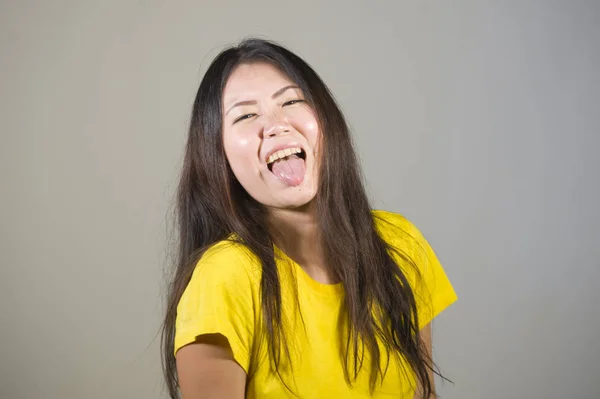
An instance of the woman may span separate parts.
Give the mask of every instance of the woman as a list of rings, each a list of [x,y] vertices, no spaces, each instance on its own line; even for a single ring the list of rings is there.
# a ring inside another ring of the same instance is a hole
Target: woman
[[[219,54],[209,67],[201,83],[194,104],[178,196],[179,260],[170,290],[163,335],[165,373],[171,397],[196,398],[392,398],[434,397],[429,321],[457,298],[433,251],[416,228],[401,215],[371,210],[346,123],[327,87],[309,65],[293,53],[273,43],[252,38]]]

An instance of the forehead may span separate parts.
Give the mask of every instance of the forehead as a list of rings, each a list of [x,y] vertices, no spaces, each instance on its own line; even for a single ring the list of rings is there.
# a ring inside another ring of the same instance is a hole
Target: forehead
[[[240,64],[231,74],[226,84],[223,94],[223,101],[224,105],[240,100],[251,100],[255,97],[270,96],[282,87],[293,83],[289,78],[272,65],[267,63],[254,63],[250,64]]]

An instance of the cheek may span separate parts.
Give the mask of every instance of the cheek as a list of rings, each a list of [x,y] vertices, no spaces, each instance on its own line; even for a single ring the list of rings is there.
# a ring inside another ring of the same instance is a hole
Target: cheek
[[[247,136],[239,135],[224,136],[224,147],[226,156],[230,166],[238,179],[249,173],[255,169],[254,166],[256,160],[257,144]]]
[[[316,118],[310,110],[304,110],[304,112],[298,114],[294,119],[294,124],[297,129],[306,139],[313,149],[316,149],[320,140],[320,130]]]
[[[226,142],[226,146],[228,150],[232,155],[236,155],[238,156],[246,154],[249,150],[251,146],[250,140],[246,138],[242,137],[235,137],[237,138],[232,138]]]
[[[313,154],[316,160],[317,168],[318,170],[320,164],[321,150],[322,146],[321,144],[323,139],[320,130],[319,126],[316,120],[313,118],[306,123],[304,129],[305,133],[305,137],[311,148],[312,148]]]
[[[317,121],[313,119],[309,121],[305,124],[306,139],[314,146],[316,146],[320,140],[320,132],[319,127]]]

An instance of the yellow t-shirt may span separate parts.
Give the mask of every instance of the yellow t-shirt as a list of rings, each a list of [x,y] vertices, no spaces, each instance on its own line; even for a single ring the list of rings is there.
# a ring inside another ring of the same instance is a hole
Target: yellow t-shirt
[[[338,317],[343,305],[344,289],[342,284],[325,285],[313,280],[301,267],[276,248],[277,264],[281,284],[282,306],[282,319],[290,352],[289,357],[282,355],[279,371],[288,387],[300,398],[413,398],[415,382],[413,372],[404,373],[398,361],[392,356],[383,382],[378,385],[372,396],[369,390],[370,362],[365,354],[365,361],[356,381],[349,385],[345,380],[343,351],[346,342],[340,342]],[[256,256],[241,245],[223,240],[208,249],[198,263],[191,279],[178,305],[175,340],[175,350],[195,341],[199,335],[217,333],[228,339],[235,359],[248,374],[246,397],[250,399],[279,398],[295,398],[278,376],[271,371],[266,336],[263,326],[260,293],[261,266]],[[420,328],[426,325],[438,314],[456,300],[456,294],[431,247],[413,224],[400,215],[382,211],[373,211],[377,229],[384,240],[412,258],[419,270],[403,270],[414,292],[417,303]]]

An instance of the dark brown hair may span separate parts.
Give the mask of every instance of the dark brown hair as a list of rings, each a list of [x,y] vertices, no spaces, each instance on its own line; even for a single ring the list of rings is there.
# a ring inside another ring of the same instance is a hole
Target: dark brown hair
[[[351,384],[357,377],[365,350],[371,355],[371,390],[376,389],[377,381],[382,380],[387,368],[383,363],[378,341],[390,357],[404,358],[423,388],[423,397],[428,398],[434,390],[427,375],[434,367],[420,340],[415,298],[402,269],[416,266],[412,260],[398,251],[402,264],[397,264],[391,256],[393,249],[378,235],[347,124],[330,91],[314,70],[301,58],[279,45],[265,40],[249,39],[220,53],[208,68],[201,82],[194,103],[177,198],[178,257],[170,284],[162,337],[164,374],[171,398],[178,398],[178,388],[174,347],[175,323],[178,303],[204,250],[234,233],[240,243],[252,251],[262,263],[261,292],[264,326],[275,371],[279,365],[282,348],[286,348],[281,322],[281,289],[274,255],[273,232],[268,230],[266,211],[262,205],[249,196],[233,176],[224,152],[222,138],[222,94],[226,83],[233,70],[242,63],[267,62],[277,68],[301,88],[307,102],[316,113],[323,139],[318,192],[314,198],[321,238],[327,264],[333,276],[343,284],[345,291],[345,358],[344,362],[346,379]]]

